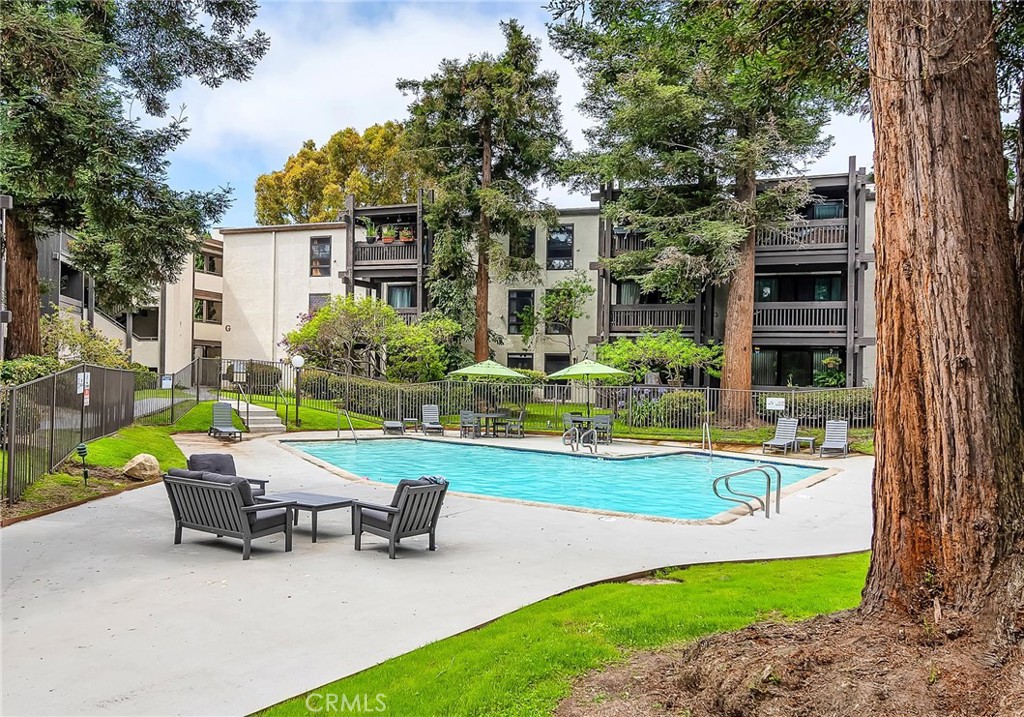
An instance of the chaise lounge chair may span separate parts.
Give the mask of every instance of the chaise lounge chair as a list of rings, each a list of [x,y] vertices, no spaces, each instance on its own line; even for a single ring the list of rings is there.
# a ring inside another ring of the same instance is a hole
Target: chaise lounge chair
[[[403,435],[405,434],[405,429],[404,422],[400,421],[394,421],[384,420],[382,427],[383,433],[386,435],[393,432]]]
[[[238,476],[233,458],[230,454],[216,453],[208,454],[192,454],[187,460],[188,472],[200,474],[206,472],[228,476]],[[263,496],[266,491],[266,484],[270,481],[263,479],[244,478],[250,485],[253,497]],[[172,468],[169,472],[171,476],[178,475]],[[188,474],[183,477],[196,477]]]
[[[429,535],[428,550],[435,550],[435,531],[448,484],[444,478],[425,477],[413,480],[404,479],[400,481],[389,505],[379,505],[357,501],[352,505],[354,542],[355,551],[361,550],[361,533],[366,532],[388,539],[389,558],[395,559],[396,547],[402,538],[425,534]]]
[[[824,457],[826,451],[833,453],[841,452],[844,458],[848,456],[849,443],[848,430],[848,423],[846,420],[826,421],[825,437],[823,442],[820,447],[819,457]]]
[[[774,438],[762,443],[762,453],[766,453],[767,449],[776,450],[781,450],[786,454],[791,447],[795,452],[797,449],[797,444],[796,435],[798,427],[798,419],[792,418],[779,418],[777,424]]]
[[[212,424],[207,434],[213,437],[225,437],[239,441],[242,441],[242,431],[233,425],[232,410],[230,404],[223,402],[215,402],[212,407],[213,415]]]
[[[439,407],[436,405],[422,405],[422,418],[421,429],[424,434],[433,433],[438,433],[443,436],[444,434],[444,427],[440,421]]]

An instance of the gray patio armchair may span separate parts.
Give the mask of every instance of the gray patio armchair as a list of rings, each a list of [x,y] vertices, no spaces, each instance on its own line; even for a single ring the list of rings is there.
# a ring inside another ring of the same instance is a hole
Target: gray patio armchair
[[[395,559],[397,546],[401,539],[424,534],[429,534],[428,550],[432,551],[436,549],[435,532],[448,484],[444,479],[430,478],[400,480],[389,505],[380,505],[357,501],[352,505],[353,519],[354,545],[356,551],[361,550],[361,534],[366,532],[388,539],[389,559]]]
[[[460,411],[460,438],[466,437],[468,433],[471,437],[476,438],[481,435],[480,421],[474,412],[468,411]]]
[[[422,406],[422,416],[421,429],[424,434],[431,433],[438,433],[444,436],[444,427],[440,420],[439,406],[435,405],[429,404]]]
[[[234,427],[232,409],[229,403],[223,402],[215,402],[212,407],[213,419],[208,434],[213,437],[225,437],[239,441],[242,441],[242,431]]]
[[[187,465],[190,472],[202,473],[206,472],[228,476],[238,476],[233,458],[230,454],[216,453],[210,454],[192,454],[187,460]],[[250,489],[254,497],[264,496],[266,490],[266,486],[269,481],[265,479],[244,478],[250,485]],[[168,474],[176,476],[175,469],[171,469]]]
[[[524,430],[526,410],[520,410],[514,415],[510,414],[503,418],[495,419],[494,425],[495,433],[501,428],[503,430],[505,437],[510,437],[514,434],[520,438],[524,437]]]
[[[198,479],[167,474],[163,480],[170,501],[175,522],[174,545],[181,544],[182,528],[211,533],[219,537],[227,536],[241,539],[243,544],[242,559],[249,560],[252,539],[285,533],[285,552],[292,550],[292,529],[295,503],[291,501],[256,503],[246,479],[238,476],[227,476],[206,472]]]
[[[612,414],[602,414],[593,416],[593,427],[595,431],[598,442],[612,444],[613,420]]]
[[[769,448],[774,451],[781,450],[786,454],[791,447],[795,452],[797,448],[796,434],[798,429],[798,419],[792,418],[779,418],[777,422],[774,438],[762,443],[762,453],[766,453]]]
[[[825,437],[820,447],[819,453],[819,457],[824,457],[826,452],[833,453],[842,453],[843,457],[847,457],[849,446],[848,421],[844,420],[826,421]]]

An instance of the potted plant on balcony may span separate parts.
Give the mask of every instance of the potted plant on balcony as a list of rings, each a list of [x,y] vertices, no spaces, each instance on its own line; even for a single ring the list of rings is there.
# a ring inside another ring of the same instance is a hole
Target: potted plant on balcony
[[[377,234],[378,230],[375,224],[368,218],[362,220],[366,231],[366,242],[369,244],[375,243],[377,239]]]
[[[381,230],[381,235],[383,243],[388,244],[393,243],[396,238],[396,230],[394,226],[390,225],[385,225]]]
[[[399,238],[401,242],[411,242],[415,241],[415,236],[411,228],[402,228],[399,233]]]

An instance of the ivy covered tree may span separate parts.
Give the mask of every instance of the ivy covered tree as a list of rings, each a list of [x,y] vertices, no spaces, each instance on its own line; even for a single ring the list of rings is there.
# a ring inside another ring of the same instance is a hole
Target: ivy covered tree
[[[353,195],[359,204],[377,205],[396,204],[415,201],[417,190],[424,185],[423,177],[410,153],[403,150],[403,125],[390,121],[368,127],[362,134],[350,127],[336,133],[319,149],[312,140],[307,140],[296,154],[289,157],[282,169],[258,176],[255,187],[256,221],[262,225],[334,221],[345,208],[346,195]]]
[[[8,262],[7,302],[13,314],[7,341],[7,357],[40,353],[37,238],[48,229],[67,228],[77,235],[71,249],[76,266],[94,276],[100,298],[111,306],[132,307],[149,300],[159,283],[173,281],[210,223],[219,218],[228,204],[228,191],[178,191],[166,184],[167,156],[189,133],[181,116],[154,128],[131,114],[137,106],[156,119],[167,116],[167,95],[189,77],[215,88],[227,80],[246,80],[270,44],[263,32],[247,31],[258,10],[255,0],[186,0],[176,3],[129,0],[122,2],[74,2],[10,0],[0,14],[0,94],[4,99],[0,120],[0,192],[14,197],[14,210],[8,213],[5,238]]]
[[[536,184],[555,179],[558,160],[567,147],[562,127],[556,73],[540,70],[539,44],[514,19],[500,24],[507,44],[500,55],[483,54],[463,60],[444,60],[438,71],[423,81],[401,80],[397,87],[413,98],[406,130],[410,147],[427,177],[435,183],[438,194],[426,217],[434,231],[435,245],[429,278],[432,299],[436,307],[452,319],[473,325],[475,359],[486,360],[489,354],[488,295],[492,267],[502,280],[536,273],[538,269],[531,260],[519,260],[502,251],[498,236],[515,241],[542,219],[553,223],[553,209],[537,200]],[[466,315],[475,288],[473,313]]]
[[[784,183],[758,194],[757,177],[796,170],[830,145],[821,132],[833,109],[849,105],[848,84],[804,61],[755,22],[762,5],[757,2],[686,2],[639,0],[556,1],[550,32],[554,45],[576,64],[585,80],[587,94],[581,108],[597,123],[588,133],[591,149],[571,162],[570,171],[582,186],[614,181],[621,192],[606,210],[610,219],[645,237],[649,247],[610,263],[619,278],[636,278],[645,290],[658,290],[675,301],[689,301],[706,286],[729,282],[725,327],[724,389],[751,388],[755,228],[792,218],[793,210],[810,199],[804,183]],[[854,42],[856,33],[833,38],[840,46]],[[731,416],[743,415],[743,405],[724,406]],[[747,404],[743,391],[726,394]]]

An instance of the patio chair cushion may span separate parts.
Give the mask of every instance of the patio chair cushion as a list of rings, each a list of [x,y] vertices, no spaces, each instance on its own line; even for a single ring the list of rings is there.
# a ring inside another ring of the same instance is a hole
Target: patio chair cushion
[[[390,522],[392,515],[383,511],[364,507],[361,510],[362,522],[364,524],[386,530],[390,528]]]
[[[168,476],[197,480],[202,480],[204,471],[180,469],[176,468],[172,468],[167,471]]]
[[[215,473],[222,475],[237,475],[233,458],[230,454],[218,453],[211,453],[209,454],[193,454],[188,459],[188,466],[190,470]]]
[[[250,513],[249,516],[250,527],[253,532],[259,532],[268,529],[284,525],[287,519],[287,510],[284,508],[276,508]]]
[[[230,485],[238,484],[243,505],[248,506],[255,505],[250,484],[242,477],[231,475],[224,475],[211,472],[204,472],[202,478],[205,481]]]

